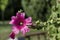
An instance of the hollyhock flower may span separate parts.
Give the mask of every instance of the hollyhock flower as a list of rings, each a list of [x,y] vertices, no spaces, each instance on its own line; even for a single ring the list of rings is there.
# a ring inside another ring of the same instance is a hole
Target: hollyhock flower
[[[16,34],[20,33],[18,32],[21,31],[24,36],[26,33],[27,32],[31,31],[30,30],[28,27],[28,25],[32,25],[32,18],[31,17],[25,18],[25,13],[23,12],[17,12],[16,16],[12,16],[11,19],[12,20],[8,23],[12,25],[12,33],[10,35],[11,38],[14,39]]]

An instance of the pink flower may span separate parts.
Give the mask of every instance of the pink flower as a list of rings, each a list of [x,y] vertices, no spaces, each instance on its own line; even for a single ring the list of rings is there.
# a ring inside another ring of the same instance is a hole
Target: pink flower
[[[31,17],[25,18],[25,13],[23,12],[24,13],[20,12],[17,12],[16,16],[12,16],[11,18],[11,22],[10,20],[9,24],[13,25],[12,28],[12,33],[10,35],[11,38],[14,39],[16,34],[20,33],[18,32],[21,31],[24,36],[26,33],[27,32],[31,31],[30,30],[28,27],[28,25],[32,25],[32,18]]]

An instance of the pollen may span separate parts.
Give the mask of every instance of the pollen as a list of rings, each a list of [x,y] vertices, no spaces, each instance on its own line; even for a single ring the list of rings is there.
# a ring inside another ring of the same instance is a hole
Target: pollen
[[[20,25],[23,25],[22,21],[21,23],[20,21]]]

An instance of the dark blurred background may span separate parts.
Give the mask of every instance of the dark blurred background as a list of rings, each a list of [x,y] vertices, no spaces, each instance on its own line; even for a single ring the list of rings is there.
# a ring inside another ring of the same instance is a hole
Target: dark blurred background
[[[55,4],[55,1],[49,0],[0,0],[0,20],[10,20],[10,18],[11,16],[16,14],[17,11],[21,9],[25,11],[25,12],[28,16],[32,16],[33,20],[36,20],[47,21],[50,15],[51,15],[51,11],[52,5],[56,5]],[[50,2],[54,2],[53,4]]]
[[[0,7],[1,5],[4,5],[5,8],[4,9],[3,8],[0,8],[0,20],[4,19],[4,20],[10,20],[10,19],[12,15],[15,15],[17,11],[21,9],[23,10],[22,5],[21,5],[21,0],[5,0],[5,2],[4,2],[4,0],[0,0]],[[6,2],[6,3],[5,2]],[[5,4],[5,5],[4,4]],[[2,9],[3,9],[3,10]],[[3,15],[2,15],[3,14]],[[3,17],[3,18],[2,18]]]

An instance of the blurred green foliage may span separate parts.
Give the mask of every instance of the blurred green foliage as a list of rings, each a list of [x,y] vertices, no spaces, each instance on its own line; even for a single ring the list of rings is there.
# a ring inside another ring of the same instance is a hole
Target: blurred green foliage
[[[51,2],[48,0],[49,1],[43,0],[22,0],[22,5],[24,9],[24,10],[28,16],[32,16],[33,20],[38,20],[36,19],[43,21],[47,21],[50,15],[51,15],[50,11],[51,12],[50,8],[51,10]]]
[[[34,29],[38,29],[39,31],[39,29],[43,31],[48,31],[49,36],[48,34],[50,40],[60,40],[60,35],[59,37],[60,30],[59,32],[60,26],[60,4],[58,0],[22,0],[22,5],[24,9],[24,10],[28,16],[32,16],[34,22],[34,20],[35,20],[34,24],[36,24],[34,28]],[[33,28],[33,27],[32,26],[32,28]]]
[[[0,8],[3,12],[4,11],[8,3],[8,0],[0,0]]]

